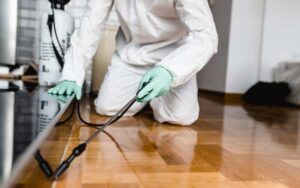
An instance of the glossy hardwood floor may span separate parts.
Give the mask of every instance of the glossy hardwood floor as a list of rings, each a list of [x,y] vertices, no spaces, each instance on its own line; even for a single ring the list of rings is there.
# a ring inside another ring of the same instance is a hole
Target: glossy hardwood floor
[[[300,187],[300,112],[297,108],[256,106],[248,104],[244,104],[238,100],[232,103],[225,104],[222,97],[209,94],[204,94],[200,97],[201,109],[201,117],[195,124],[189,127],[174,126],[166,124],[159,124],[154,121],[150,110],[144,111],[134,118],[124,118],[106,130],[108,134],[100,134],[88,147],[86,153],[76,160],[65,175],[55,183],[48,181],[38,168],[34,160],[17,187],[90,188],[176,188],[195,187],[199,188],[230,187],[247,188],[252,187],[269,188]],[[72,121],[58,128],[46,142],[41,152],[51,165],[56,166],[79,142],[84,140],[95,131],[93,128],[85,127],[75,117]],[[105,118],[97,116],[93,108],[93,100],[86,100],[82,108],[86,120],[97,122],[102,122]]]

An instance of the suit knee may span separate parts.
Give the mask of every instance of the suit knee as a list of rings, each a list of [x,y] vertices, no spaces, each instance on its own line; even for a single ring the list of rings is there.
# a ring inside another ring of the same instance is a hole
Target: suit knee
[[[112,116],[116,114],[125,104],[124,105],[120,104],[115,104],[105,100],[100,100],[99,102],[96,98],[95,104],[95,108],[97,113],[101,115],[108,116]],[[133,116],[137,113],[142,109],[142,106],[135,104],[124,114],[124,117],[129,117]]]
[[[195,112],[188,113],[184,112],[173,112],[167,115],[167,114],[154,113],[155,118],[158,122],[163,123],[169,123],[177,125],[188,126],[192,125],[194,122],[198,120],[199,116],[199,111]]]

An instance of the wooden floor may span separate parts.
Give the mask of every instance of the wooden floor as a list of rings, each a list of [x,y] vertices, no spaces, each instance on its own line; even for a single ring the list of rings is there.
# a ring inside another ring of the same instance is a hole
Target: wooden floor
[[[199,188],[222,187],[230,188],[234,187],[243,188],[255,187],[266,188],[282,188],[287,187],[300,188],[300,109],[272,107],[255,106],[236,101],[225,105],[222,97],[204,93],[200,98],[201,102],[201,117],[193,126],[189,127],[174,126],[166,124],[159,124],[154,121],[151,111],[145,111],[133,118],[125,118],[106,130],[112,136],[102,134],[89,145],[85,154],[76,160],[65,175],[58,181],[53,183],[46,179],[39,169],[34,160],[17,187],[90,188],[176,188],[195,187]],[[62,156],[66,157],[79,142],[84,140],[96,130],[82,126],[75,117],[73,121],[57,129],[45,143],[42,152],[45,158],[54,166],[58,164]],[[84,103],[83,109],[85,120],[102,122],[105,118],[96,115],[91,101]],[[60,151],[66,149],[65,155]]]

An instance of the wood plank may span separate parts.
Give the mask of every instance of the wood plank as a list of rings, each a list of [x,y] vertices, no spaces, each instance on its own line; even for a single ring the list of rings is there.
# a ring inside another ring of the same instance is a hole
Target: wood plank
[[[224,95],[208,93],[200,94],[201,102],[201,115],[198,121],[190,127],[173,126],[168,124],[160,124],[154,121],[151,110],[147,109],[134,118],[124,118],[106,130],[115,140],[104,134],[100,134],[88,147],[86,151],[80,158],[76,159],[66,174],[54,183],[48,180],[38,168],[34,160],[21,179],[16,187],[63,188],[68,187],[77,188],[91,188],[95,187],[106,188],[153,188],[162,187],[166,188],[203,187],[236,187],[247,188],[251,187],[266,188],[297,188],[300,184],[300,171],[299,128],[300,110],[294,108],[257,106],[246,104],[238,100],[227,103]],[[76,117],[71,122],[56,129],[46,141],[42,150],[44,156],[52,166],[57,166],[60,161],[69,154],[76,145],[93,133],[95,129],[83,126]],[[82,103],[83,115],[88,121],[99,122],[105,121],[106,117],[102,117],[96,114],[93,108],[93,99],[87,99]],[[63,149],[67,149],[64,156],[58,155]]]

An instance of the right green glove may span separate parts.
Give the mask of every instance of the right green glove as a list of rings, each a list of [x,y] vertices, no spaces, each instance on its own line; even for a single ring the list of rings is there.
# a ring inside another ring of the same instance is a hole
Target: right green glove
[[[63,81],[59,83],[55,86],[55,87],[48,90],[49,95],[50,94],[57,95],[65,95],[63,94],[72,95],[70,94],[75,93],[77,101],[78,100],[80,100],[82,95],[82,91],[81,87],[78,86],[75,81]]]
[[[173,81],[173,77],[171,73],[166,69],[163,67],[159,66],[155,66],[155,67],[146,73],[140,83],[138,97],[137,101],[140,102],[148,102],[157,97],[161,96],[165,94],[170,90],[172,81]],[[145,86],[146,87],[142,88],[144,84]]]

